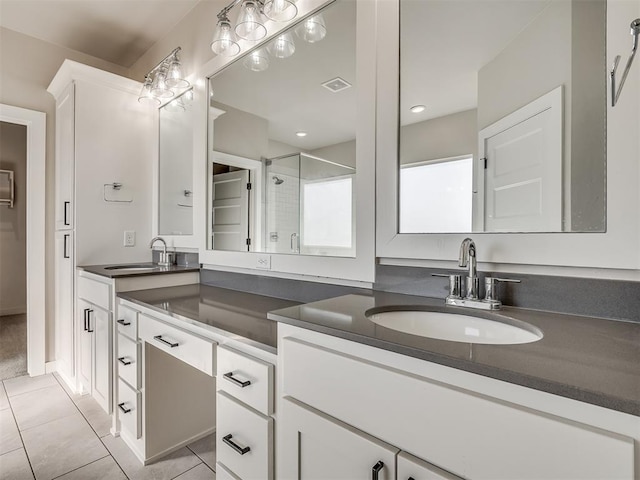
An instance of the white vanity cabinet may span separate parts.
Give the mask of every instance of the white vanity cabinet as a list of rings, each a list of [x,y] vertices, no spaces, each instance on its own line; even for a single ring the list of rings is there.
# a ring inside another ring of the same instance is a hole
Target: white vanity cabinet
[[[54,262],[55,274],[55,309],[56,369],[68,384],[73,384],[76,374],[74,339],[75,338],[74,329],[74,285],[75,267],[73,257],[73,231],[56,231],[55,236],[55,258]]]
[[[323,448],[327,456],[320,461],[328,465],[341,461],[342,436],[373,445],[384,444],[418,457],[417,461],[404,454],[398,456],[398,479],[407,480],[405,475],[420,480],[416,472],[429,471],[431,464],[443,469],[442,478],[493,479],[572,479],[599,478],[634,479],[638,472],[634,464],[634,442],[639,440],[640,422],[637,417],[480,376],[387,351],[279,323],[278,404],[278,479],[297,478],[298,469],[314,461],[303,451],[311,444],[312,452]],[[367,457],[360,468],[370,468],[377,460]],[[338,474],[324,475],[318,470],[323,479],[342,478]],[[354,478],[373,478],[370,471]],[[337,451],[331,454],[331,445],[336,445]]]
[[[220,469],[230,471],[234,476],[243,480],[256,479],[274,479],[274,473],[274,372],[275,368],[273,364],[228,346],[223,345],[217,348],[217,426],[216,431],[217,453],[217,464]]]

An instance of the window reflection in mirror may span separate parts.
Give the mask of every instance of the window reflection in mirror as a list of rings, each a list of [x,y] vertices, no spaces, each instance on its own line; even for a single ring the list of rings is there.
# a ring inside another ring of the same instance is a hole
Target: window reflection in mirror
[[[400,0],[400,154],[399,233],[496,232],[600,232],[605,230],[605,145],[606,83],[605,46],[606,0],[519,0]]]
[[[354,191],[356,147],[355,142],[356,121],[355,42],[356,1],[338,0],[233,63],[209,79],[209,249],[306,255],[355,256],[355,218]],[[318,24],[318,17],[325,23],[324,35],[309,36],[304,28]],[[284,38],[295,46],[284,59],[276,47]]]
[[[193,179],[192,161],[193,143],[193,93],[191,89],[159,108],[159,164],[158,213],[159,217],[158,230],[159,235],[193,235],[193,189],[192,185]]]

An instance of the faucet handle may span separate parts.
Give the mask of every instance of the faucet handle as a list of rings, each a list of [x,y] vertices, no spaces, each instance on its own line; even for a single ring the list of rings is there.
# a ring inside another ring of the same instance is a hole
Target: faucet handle
[[[498,282],[511,283],[521,283],[521,280],[517,279],[504,278],[494,277],[485,277],[485,296],[484,300],[489,302],[494,301],[498,301],[496,293],[496,285]]]
[[[458,274],[439,274],[435,273],[431,276],[440,277],[445,277],[449,278],[449,297],[461,298],[462,288],[462,275]]]

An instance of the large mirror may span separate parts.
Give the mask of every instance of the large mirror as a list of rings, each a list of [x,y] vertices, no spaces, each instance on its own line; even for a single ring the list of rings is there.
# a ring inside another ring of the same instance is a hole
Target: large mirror
[[[601,232],[605,230],[605,202],[606,76],[605,53],[606,0],[400,0],[399,226],[399,233],[513,232]]]
[[[159,163],[158,186],[158,235],[193,235],[193,172],[192,168],[193,148],[193,90],[189,90],[162,106],[159,110]]]
[[[208,244],[210,249],[286,254],[355,257],[356,93],[356,1],[337,1],[299,22],[228,66],[209,79],[208,204]]]

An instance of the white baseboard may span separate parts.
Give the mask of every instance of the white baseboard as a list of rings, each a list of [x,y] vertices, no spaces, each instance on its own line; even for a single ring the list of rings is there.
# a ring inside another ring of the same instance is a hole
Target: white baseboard
[[[57,371],[56,362],[56,361],[45,362],[45,374],[49,374]]]
[[[0,309],[0,316],[17,315],[22,314],[26,314],[27,310],[26,306],[20,306],[16,307],[4,308]]]

